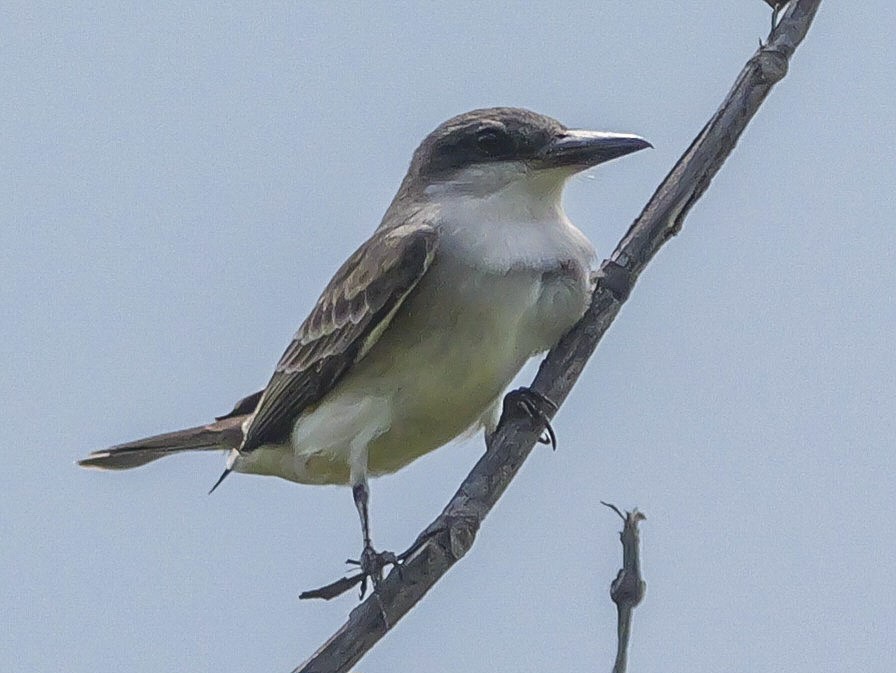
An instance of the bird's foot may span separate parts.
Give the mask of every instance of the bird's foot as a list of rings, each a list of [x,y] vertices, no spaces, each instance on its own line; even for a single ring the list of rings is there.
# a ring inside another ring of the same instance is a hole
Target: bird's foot
[[[401,559],[392,552],[376,552],[371,545],[366,545],[359,560],[350,559],[345,562],[360,568],[359,574],[341,578],[332,583],[320,588],[300,593],[300,599],[320,598],[326,600],[331,599],[344,593],[360,583],[360,598],[363,599],[367,590],[367,582],[369,578],[373,587],[373,591],[376,592],[383,578],[383,571],[387,565],[392,565],[400,570]]]
[[[362,600],[366,592],[368,578],[370,578],[374,593],[378,589],[383,577],[383,571],[387,565],[391,565],[397,568],[400,567],[400,562],[395,553],[387,551],[385,552],[376,552],[372,546],[368,544],[363,549],[359,560],[348,559],[346,563],[358,566],[361,571],[361,580],[360,597]]]
[[[544,444],[550,444],[554,451],[557,447],[556,435],[550,423],[550,417],[559,406],[543,394],[528,387],[522,387],[509,392],[503,400],[504,414],[508,412],[508,407],[512,405],[521,409],[531,418],[544,426],[544,434],[539,437],[538,442]]]

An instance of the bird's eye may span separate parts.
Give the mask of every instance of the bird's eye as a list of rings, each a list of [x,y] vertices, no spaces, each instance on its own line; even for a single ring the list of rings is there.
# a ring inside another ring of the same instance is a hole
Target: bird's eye
[[[513,150],[511,138],[504,132],[498,129],[485,129],[476,134],[476,142],[479,149],[488,156],[493,157],[509,154]]]

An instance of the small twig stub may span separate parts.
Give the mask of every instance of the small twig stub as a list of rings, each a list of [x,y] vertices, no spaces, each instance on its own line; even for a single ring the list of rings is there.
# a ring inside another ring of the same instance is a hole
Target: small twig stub
[[[604,505],[616,512],[624,520],[624,527],[620,534],[620,539],[623,546],[623,566],[610,586],[610,595],[617,608],[617,654],[613,669],[613,673],[624,673],[626,669],[628,647],[631,631],[632,617],[634,609],[642,600],[646,590],[646,583],[641,576],[638,524],[647,517],[636,509],[623,513],[617,506],[601,501]]]

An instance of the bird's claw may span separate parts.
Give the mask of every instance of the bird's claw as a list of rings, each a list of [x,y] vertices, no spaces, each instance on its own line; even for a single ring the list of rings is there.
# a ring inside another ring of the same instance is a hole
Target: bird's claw
[[[360,599],[364,598],[367,588],[367,581],[370,577],[374,592],[377,590],[382,579],[385,566],[392,565],[401,573],[401,563],[404,559],[391,552],[376,552],[371,546],[367,546],[362,552],[360,560],[348,559],[346,563],[359,567],[360,572],[353,576],[341,578],[330,584],[315,590],[306,591],[300,594],[300,599],[320,598],[325,600],[329,600],[344,593],[356,585],[360,583]]]
[[[360,559],[348,559],[346,563],[360,567],[360,598],[363,599],[367,590],[367,580],[370,578],[374,593],[378,589],[383,577],[383,572],[386,566],[390,565],[400,569],[400,559],[391,551],[378,552],[371,546],[367,544],[362,551]]]
[[[544,426],[544,434],[539,437],[538,442],[544,444],[550,444],[554,451],[557,447],[556,435],[550,423],[550,415],[557,411],[558,405],[543,394],[528,387],[522,387],[509,392],[505,397],[504,402],[505,412],[508,405],[516,405],[521,409],[531,418]]]

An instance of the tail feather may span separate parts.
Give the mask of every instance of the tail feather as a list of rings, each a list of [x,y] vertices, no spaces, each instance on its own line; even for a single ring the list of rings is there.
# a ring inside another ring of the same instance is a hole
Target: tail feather
[[[189,451],[226,450],[238,447],[243,437],[242,424],[246,416],[240,416],[224,418],[213,423],[145,438],[111,447],[107,449],[93,452],[87,458],[77,461],[81,467],[108,470],[117,470],[134,468],[173,454]]]

